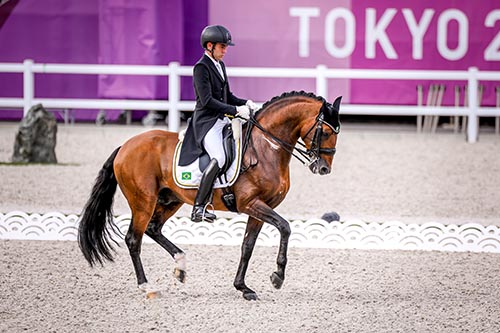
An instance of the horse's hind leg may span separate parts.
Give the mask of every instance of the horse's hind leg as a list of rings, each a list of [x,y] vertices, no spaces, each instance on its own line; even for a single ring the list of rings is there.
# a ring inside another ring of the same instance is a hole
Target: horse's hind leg
[[[241,249],[241,256],[239,265],[236,276],[234,282],[234,287],[243,293],[243,297],[247,300],[257,300],[257,294],[245,284],[245,277],[249,262],[250,258],[251,258],[256,241],[262,227],[263,223],[255,218],[249,217]]]
[[[185,255],[183,251],[164,236],[161,231],[164,224],[183,204],[169,189],[164,188],[160,191],[157,202],[154,214],[150,221],[145,233],[168,252],[176,262],[176,266],[174,270],[174,275],[179,281],[183,283],[185,282],[186,272]]]
[[[145,210],[137,211],[132,210],[132,217],[127,234],[126,233],[125,239],[133,264],[137,279],[138,286],[140,287],[146,283],[147,281],[140,256],[141,252],[142,240],[145,230],[149,222],[151,215],[146,212]],[[150,211],[153,212],[153,207],[151,207]]]

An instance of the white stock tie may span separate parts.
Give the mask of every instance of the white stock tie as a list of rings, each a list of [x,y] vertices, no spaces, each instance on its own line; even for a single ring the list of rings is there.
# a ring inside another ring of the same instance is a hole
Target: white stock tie
[[[215,62],[216,67],[223,80],[224,80],[224,76],[221,66],[219,62]]]

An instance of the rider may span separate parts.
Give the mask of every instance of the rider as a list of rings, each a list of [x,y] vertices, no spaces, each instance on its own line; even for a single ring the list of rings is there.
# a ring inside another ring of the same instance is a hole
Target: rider
[[[225,66],[222,60],[227,51],[228,46],[233,45],[230,32],[224,27],[220,25],[212,25],[204,28],[201,34],[201,45],[205,51],[203,56],[195,65],[193,71],[193,82],[196,99],[196,105],[193,115],[188,124],[181,151],[179,165],[184,166],[192,163],[206,151],[211,160],[203,173],[193,207],[191,218],[192,222],[199,222],[204,219],[210,221],[215,220],[216,216],[205,209],[212,194],[214,181],[225,161],[222,139],[222,128],[231,121],[227,117],[239,117],[248,120],[251,110],[258,108],[252,100],[241,99],[232,94],[229,87]]]

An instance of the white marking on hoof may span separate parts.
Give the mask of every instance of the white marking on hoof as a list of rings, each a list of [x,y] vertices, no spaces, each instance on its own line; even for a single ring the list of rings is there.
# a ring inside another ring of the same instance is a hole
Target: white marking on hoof
[[[145,283],[138,285],[138,289],[143,292],[146,293],[146,298],[148,299],[152,299],[161,297],[161,291],[153,288],[149,283]]]
[[[187,273],[186,272],[186,266],[187,268],[186,259],[186,255],[183,253],[178,253],[174,255],[174,259],[176,264],[176,266],[173,273],[175,278],[182,283],[185,283]]]
[[[147,292],[149,289],[149,285],[147,282],[139,285],[138,284],[138,289],[143,292]]]
[[[186,261],[186,257],[185,253],[177,253],[174,255],[174,259],[176,264],[176,268],[183,271],[186,271],[187,265]]]

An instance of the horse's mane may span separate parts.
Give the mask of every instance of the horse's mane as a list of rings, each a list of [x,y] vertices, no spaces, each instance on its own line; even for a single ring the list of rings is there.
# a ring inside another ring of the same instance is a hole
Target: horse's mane
[[[256,116],[262,115],[270,106],[284,99],[292,97],[305,97],[313,99],[318,101],[322,103],[322,107],[320,111],[326,108],[327,112],[323,114],[326,115],[325,121],[332,126],[337,129],[337,133],[340,127],[340,123],[338,105],[340,102],[341,97],[338,97],[334,103],[336,107],[332,104],[327,101],[322,97],[318,96],[311,92],[299,91],[290,91],[274,97],[270,100],[264,103],[261,109],[256,112]]]
[[[265,110],[268,106],[283,99],[290,97],[294,97],[298,96],[307,97],[318,100],[318,101],[327,103],[323,97],[315,95],[315,94],[311,92],[299,91],[291,91],[289,92],[285,92],[278,96],[273,97],[272,99],[264,103],[262,107],[259,111]]]

